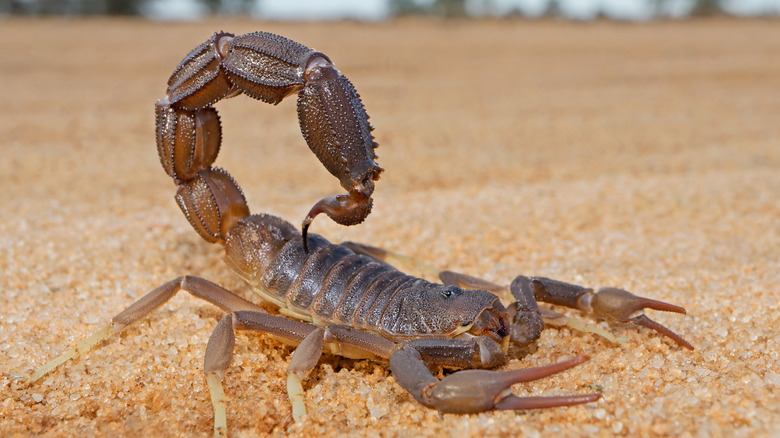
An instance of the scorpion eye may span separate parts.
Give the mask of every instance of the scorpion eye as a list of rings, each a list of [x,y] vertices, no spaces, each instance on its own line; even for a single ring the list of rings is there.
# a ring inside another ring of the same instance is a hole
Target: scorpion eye
[[[440,294],[445,298],[449,298],[453,296],[459,295],[460,291],[457,287],[452,286],[448,286],[441,290]]]

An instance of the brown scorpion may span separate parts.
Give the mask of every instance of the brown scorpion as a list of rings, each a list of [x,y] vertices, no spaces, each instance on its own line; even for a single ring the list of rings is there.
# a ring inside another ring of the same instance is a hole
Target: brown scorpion
[[[693,350],[687,341],[643,314],[644,308],[685,313],[682,307],[637,296],[617,288],[591,289],[546,278],[517,276],[509,288],[516,301],[506,308],[495,294],[496,285],[468,276],[446,271],[440,274],[442,285],[404,274],[386,263],[383,250],[352,243],[333,245],[320,235],[306,233],[313,219],[323,212],[339,224],[352,225],[362,222],[371,211],[373,187],[382,170],[376,163],[375,142],[366,111],[352,83],[336,69],[327,56],[284,37],[261,31],[238,36],[220,32],[191,51],[179,64],[168,81],[167,94],[155,105],[157,146],[162,166],[178,186],[175,200],[191,224],[204,240],[224,245],[227,265],[247,282],[260,299],[278,309],[279,316],[207,280],[192,276],[182,276],[158,287],[112,318],[110,324],[38,369],[25,382],[32,383],[68,360],[86,353],[104,339],[151,313],[182,289],[227,311],[214,330],[205,352],[204,370],[214,409],[214,435],[223,435],[227,432],[226,401],[221,378],[232,359],[235,329],[263,332],[296,347],[289,362],[287,388],[296,422],[306,413],[301,382],[316,365],[323,351],[351,358],[387,361],[396,381],[420,403],[443,412],[460,413],[557,407],[593,402],[600,398],[600,393],[549,397],[517,397],[510,392],[513,383],[538,379],[570,368],[589,359],[584,356],[537,368],[503,371],[489,371],[508,362],[511,347],[518,352],[535,344],[545,323],[536,301],[578,309],[594,315],[648,327]],[[251,215],[240,188],[226,171],[212,166],[221,145],[221,124],[213,103],[242,93],[274,105],[297,91],[300,128],[311,150],[348,192],[318,200],[304,219],[301,232],[285,220],[268,214]],[[459,369],[439,380],[429,368]]]

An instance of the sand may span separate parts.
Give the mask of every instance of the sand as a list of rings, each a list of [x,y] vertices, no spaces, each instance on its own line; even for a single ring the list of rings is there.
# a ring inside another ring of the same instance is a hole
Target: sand
[[[507,364],[507,369],[539,365],[586,353],[592,360],[561,375],[513,388],[519,394],[543,395],[604,392],[600,401],[579,407],[446,416],[420,406],[397,384],[385,364],[325,357],[305,384],[309,417],[294,425],[283,382],[291,349],[260,334],[238,334],[235,359],[225,379],[232,436],[284,435],[299,436],[776,436],[780,431],[780,333],[778,329],[780,279],[780,28],[776,21],[711,20],[639,24],[506,21],[418,21],[292,24],[221,20],[186,25],[105,19],[32,21],[7,19],[0,22],[0,81],[3,85],[0,127],[0,436],[205,436],[212,431],[212,411],[202,371],[202,357],[209,334],[222,314],[212,306],[183,294],[84,359],[63,366],[31,387],[21,387],[19,378],[93,332],[145,292],[181,274],[197,274],[249,297],[251,293],[221,262],[220,248],[198,238],[173,202],[175,187],[159,166],[154,144],[153,103],[164,94],[167,78],[180,59],[217,29],[241,33],[259,29],[280,33],[327,53],[360,91],[376,131],[383,174],[376,191],[374,211],[364,224],[346,229],[319,218],[312,229],[334,241],[361,241],[410,255],[426,263],[506,283],[519,274],[546,276],[595,287],[611,285],[687,307],[688,315],[648,312],[697,346],[689,352],[645,329],[581,318],[628,340],[622,346],[569,328],[544,330],[535,353]],[[245,97],[219,103],[224,129],[223,152],[216,163],[231,172],[245,190],[252,212],[271,212],[298,224],[315,200],[342,190],[306,148],[297,126],[294,98],[273,107]]]

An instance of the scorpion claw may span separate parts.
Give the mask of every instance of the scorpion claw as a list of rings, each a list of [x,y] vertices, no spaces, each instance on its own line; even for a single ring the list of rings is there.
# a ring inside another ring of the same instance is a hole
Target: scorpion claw
[[[565,371],[590,359],[586,356],[580,356],[564,361],[541,367],[503,371],[477,370],[463,370],[455,372],[440,381],[432,375],[416,350],[403,346],[390,357],[390,365],[397,382],[414,396],[422,404],[446,413],[476,413],[495,410],[533,409],[577,405],[598,400],[602,394],[593,394],[547,397],[519,397],[512,394],[511,386],[516,383],[535,380]]]
[[[694,350],[694,347],[688,342],[676,333],[664,326],[649,318],[643,314],[640,314],[630,319],[630,321],[638,325],[640,325],[653,330],[660,334],[668,337],[673,340],[679,345],[688,349]]]
[[[596,293],[591,295],[589,305],[597,316],[612,318],[622,322],[631,322],[651,329],[673,340],[682,347],[693,350],[693,346],[671,330],[644,315],[643,309],[647,308],[655,310],[686,314],[686,310],[682,307],[665,302],[637,296],[625,290],[614,288],[602,288]]]
[[[592,394],[587,394],[563,396],[537,397],[518,397],[510,394],[496,404],[494,409],[499,410],[517,410],[540,409],[558,407],[570,406],[598,401],[601,397],[601,394],[596,393]]]
[[[454,373],[441,381],[430,391],[428,397],[434,407],[442,412],[463,413],[473,413],[494,410],[507,410],[534,409],[567,406],[586,403],[598,400],[602,394],[592,394],[546,397],[519,397],[511,394],[511,384],[535,380],[564,371],[588,360],[588,356],[579,356],[572,359],[541,367],[503,371],[475,370],[466,370]]]

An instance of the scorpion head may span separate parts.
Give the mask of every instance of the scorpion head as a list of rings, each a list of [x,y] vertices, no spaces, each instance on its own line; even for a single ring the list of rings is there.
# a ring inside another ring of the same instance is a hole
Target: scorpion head
[[[510,321],[505,308],[496,296],[483,290],[468,289],[431,283],[418,279],[403,291],[395,294],[385,313],[382,323],[386,332],[397,334],[399,338],[410,338],[432,336],[457,337],[461,335],[470,336],[485,336],[504,346],[509,334]]]
[[[454,336],[465,334],[473,336],[485,336],[500,344],[504,344],[509,334],[509,321],[506,310],[498,298],[493,294],[483,290],[459,288],[455,286],[433,285],[428,292],[430,302],[436,303],[434,313],[447,323],[449,335]]]

